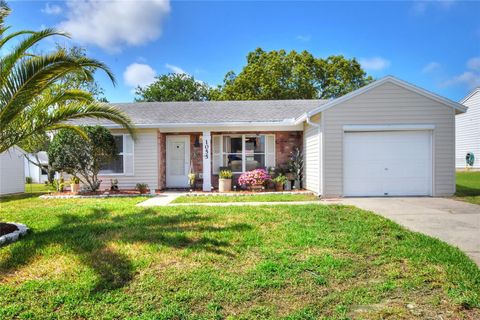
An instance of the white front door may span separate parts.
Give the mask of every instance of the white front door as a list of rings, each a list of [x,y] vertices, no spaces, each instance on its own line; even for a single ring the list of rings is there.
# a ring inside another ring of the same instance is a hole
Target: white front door
[[[172,188],[181,188],[188,187],[188,176],[190,161],[190,136],[178,136],[167,136],[166,141],[166,186]]]
[[[378,132],[349,132],[344,134],[344,196],[399,196],[432,195],[432,131],[380,131]]]

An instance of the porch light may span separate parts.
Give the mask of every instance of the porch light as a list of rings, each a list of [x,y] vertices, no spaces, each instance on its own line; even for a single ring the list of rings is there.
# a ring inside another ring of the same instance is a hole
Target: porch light
[[[194,147],[200,147],[200,145],[199,136],[197,135],[195,136]]]

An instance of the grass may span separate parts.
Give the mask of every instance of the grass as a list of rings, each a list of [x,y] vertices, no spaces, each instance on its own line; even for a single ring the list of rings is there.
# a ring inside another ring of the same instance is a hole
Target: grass
[[[480,205],[480,171],[473,171],[467,172],[463,171],[456,173],[456,184],[457,184],[456,188],[457,190],[455,195],[458,199],[466,201],[472,203]]]
[[[49,192],[54,191],[54,188],[50,185],[41,184],[37,183],[33,183],[31,184],[25,184],[25,192],[28,193],[45,193]]]
[[[312,194],[260,194],[256,195],[249,195],[227,196],[182,196],[175,199],[172,203],[207,203],[230,202],[280,202],[303,201],[313,201],[318,200],[318,197]]]
[[[408,231],[381,217],[354,207],[330,205],[235,207],[204,207],[200,206],[144,208],[134,206],[144,198],[100,199],[67,199],[45,200],[32,197],[25,199],[3,198],[0,207],[0,220],[15,221],[27,224],[34,231],[19,242],[0,248],[0,319],[221,319],[225,318],[248,319],[343,319],[480,318],[480,269],[459,250],[435,239]]]

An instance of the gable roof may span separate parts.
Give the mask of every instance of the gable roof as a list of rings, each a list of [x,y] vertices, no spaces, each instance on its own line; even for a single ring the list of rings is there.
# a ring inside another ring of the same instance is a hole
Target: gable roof
[[[347,101],[353,98],[371,90],[377,87],[386,83],[392,83],[399,86],[436,101],[452,108],[458,113],[464,113],[469,108],[459,103],[443,97],[407,82],[394,77],[390,75],[375,81],[365,86],[333,100],[314,109],[305,113],[306,114],[296,120],[298,121],[296,122],[303,121],[306,117],[310,117],[328,109],[343,102]]]
[[[477,87],[475,88],[470,92],[462,99],[461,99],[460,103],[462,104],[464,103],[477,93],[479,93],[480,91],[480,87]]]
[[[132,120],[136,127],[177,126],[223,125],[222,124],[228,125],[235,124],[241,125],[256,124],[262,124],[295,125],[295,119],[303,114],[320,106],[328,102],[328,100],[312,99],[314,100],[269,100],[235,101],[175,102],[148,102],[126,103],[112,103],[113,106],[126,113]],[[114,127],[113,123],[107,120],[85,119],[75,121],[76,124],[87,125],[97,124]]]

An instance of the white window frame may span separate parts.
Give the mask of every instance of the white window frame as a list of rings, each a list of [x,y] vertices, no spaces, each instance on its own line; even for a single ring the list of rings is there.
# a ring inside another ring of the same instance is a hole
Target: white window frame
[[[242,137],[242,171],[240,172],[236,171],[231,173],[237,174],[241,174],[246,172],[246,152],[245,148],[246,144],[246,137],[250,137],[265,136],[265,147],[263,153],[252,153],[255,154],[264,154],[264,162],[268,161],[267,160],[268,142],[267,136],[275,136],[271,134],[258,134],[252,133],[250,134],[224,134],[220,135],[220,141],[219,152],[220,162],[219,160],[220,167],[226,167],[226,164],[224,162],[224,156],[227,154],[235,154],[230,152],[224,152],[223,147],[224,149],[224,137]],[[274,151],[274,163],[276,163],[275,157],[276,155]],[[276,147],[274,142],[274,148]]]
[[[113,137],[122,136],[122,152],[121,152],[116,155],[120,156],[121,154],[123,162],[122,171],[121,173],[102,173],[100,170],[99,175],[102,176],[124,176],[125,174],[125,167],[126,163],[125,162],[125,158],[123,150],[125,150],[126,142],[126,134],[112,134]],[[133,145],[132,147],[132,154],[133,152]]]

